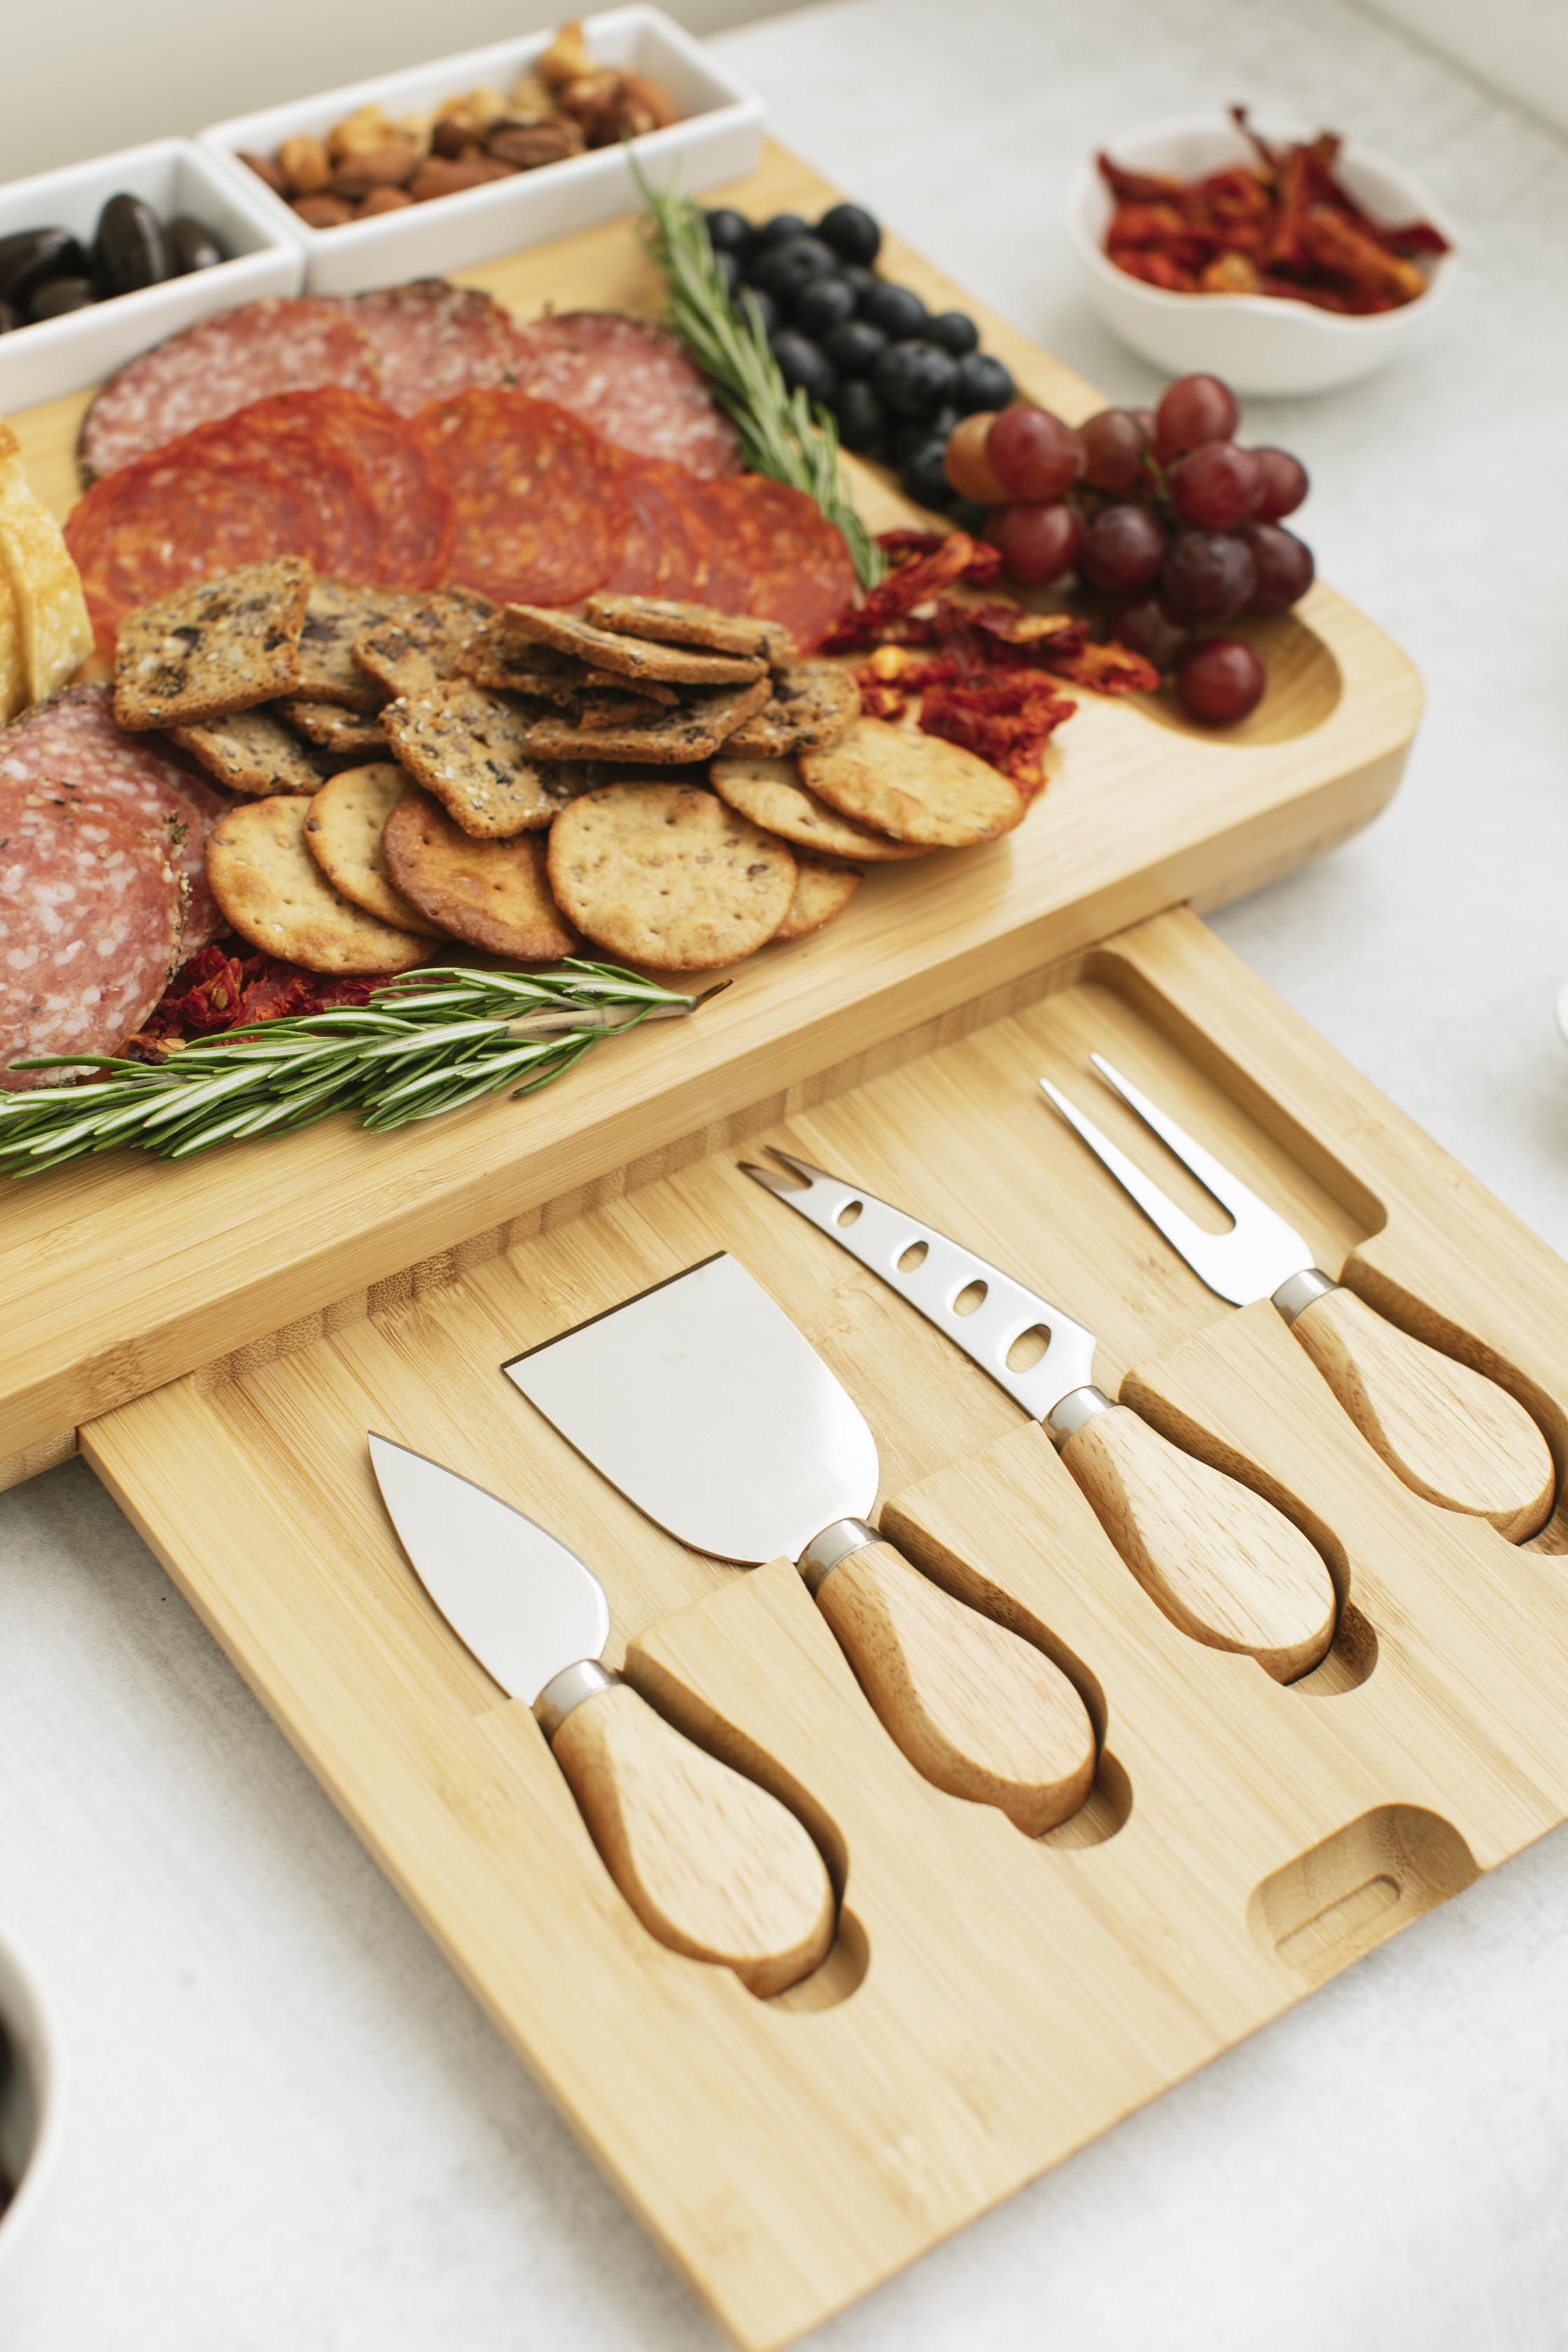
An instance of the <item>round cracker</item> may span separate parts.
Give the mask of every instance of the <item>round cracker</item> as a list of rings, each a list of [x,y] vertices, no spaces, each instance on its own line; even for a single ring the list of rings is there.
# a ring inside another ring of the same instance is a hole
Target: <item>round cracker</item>
[[[766,943],[784,919],[794,893],[796,867],[789,848],[710,793],[688,784],[627,782],[595,789],[570,803],[551,828],[549,876],[558,903],[584,933],[606,951],[634,964],[675,971],[705,970],[733,962]]]
[[[380,920],[334,890],[305,844],[304,826],[311,803],[298,795],[280,795],[248,802],[226,813],[206,839],[207,876],[214,898],[231,927],[253,946],[312,971],[342,974],[404,971],[426,961],[430,951],[425,942]]]
[[[472,837],[426,794],[416,792],[404,798],[387,817],[382,844],[390,875],[404,896],[447,933],[492,952],[530,962],[553,961],[571,952],[578,943],[555,905],[547,878],[545,836],[534,831],[505,839]]]
[[[802,755],[799,767],[805,784],[843,814],[893,834],[897,838],[934,847],[973,846],[998,836],[1020,822],[1027,803],[1016,786],[973,752],[936,736],[863,716],[833,750]]]
[[[773,935],[774,941],[790,941],[817,931],[844,909],[864,877],[862,869],[837,859],[820,858],[806,852],[798,857],[795,888],[784,919]]]
[[[723,757],[714,760],[710,772],[713,787],[727,803],[759,826],[801,846],[864,862],[906,860],[929,855],[929,847],[896,841],[843,816],[804,784],[796,759]]]
[[[392,883],[383,848],[383,832],[389,816],[413,789],[406,772],[395,763],[380,762],[343,772],[320,789],[312,798],[304,828],[306,844],[327,878],[344,898],[398,929],[424,938],[443,936],[443,926],[420,912]]]

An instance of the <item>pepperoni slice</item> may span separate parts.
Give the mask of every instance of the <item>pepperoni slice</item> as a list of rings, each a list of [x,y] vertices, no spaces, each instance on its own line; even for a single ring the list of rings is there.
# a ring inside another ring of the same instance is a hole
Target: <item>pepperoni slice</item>
[[[734,480],[692,484],[687,496],[706,516],[712,534],[714,555],[703,601],[720,610],[782,622],[805,652],[823,636],[854,593],[855,573],[842,536],[805,492],[753,474]]]
[[[452,285],[440,278],[426,278],[341,299],[342,309],[374,348],[380,368],[380,397],[394,412],[409,418],[429,404],[472,388],[507,386],[513,381],[512,323],[504,308],[487,293]]]
[[[615,593],[704,604],[712,552],[710,526],[699,505],[689,497],[692,478],[676,467],[616,451],[615,475],[627,507],[627,530],[620,562],[607,587]]]
[[[187,584],[287,552],[316,556],[318,540],[309,483],[292,482],[274,465],[241,467],[205,454],[197,434],[170,449],[121,468],[94,486],[72,511],[65,529],[67,545],[80,572],[94,631],[110,644],[127,612]]]
[[[87,415],[79,449],[89,480],[106,478],[206,425],[278,394],[333,384],[374,397],[380,388],[381,368],[372,341],[342,304],[321,299],[272,298],[247,304],[197,323],[121,368],[100,391]]]
[[[331,387],[262,402],[212,428],[203,450],[247,468],[272,466],[292,479],[312,481],[317,500],[317,571],[360,584],[425,588],[436,585],[445,572],[452,547],[453,501],[442,468],[415,425],[374,398]]]
[[[626,504],[616,479],[614,458],[592,431],[555,404],[504,389],[474,389],[421,411],[417,425],[445,470],[454,499],[454,539],[448,575],[452,582],[500,601],[559,605],[575,602],[605,583],[619,562],[627,528]]]
[[[518,389],[561,404],[617,448],[674,464],[707,478],[734,474],[741,467],[739,437],[732,424],[717,406],[700,369],[670,332],[615,312],[583,311],[547,317],[509,332]]]

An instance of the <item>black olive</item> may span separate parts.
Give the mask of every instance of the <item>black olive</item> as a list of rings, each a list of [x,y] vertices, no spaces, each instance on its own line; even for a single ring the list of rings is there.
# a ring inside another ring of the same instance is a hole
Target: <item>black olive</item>
[[[758,252],[773,245],[810,234],[806,222],[798,215],[782,214],[773,217],[755,231],[756,247]]]
[[[928,315],[923,300],[910,289],[879,280],[861,303],[861,315],[884,330],[894,342],[921,336]]]
[[[29,300],[28,317],[37,323],[91,306],[95,299],[93,281],[86,278],[73,277],[50,279],[35,290]]]
[[[755,304],[764,333],[771,341],[779,331],[783,323],[783,314],[779,305],[765,292],[754,288],[747,288],[738,306],[743,310],[750,304]]]
[[[887,423],[885,413],[868,384],[860,380],[841,382],[834,404],[837,419],[840,440],[846,448],[861,455],[879,454],[886,439]]]
[[[840,268],[838,274],[855,290],[858,309],[863,316],[866,298],[883,282],[871,269],[858,265],[847,264]]]
[[[999,411],[1008,405],[1015,394],[1015,383],[1005,365],[991,356],[977,352],[969,353],[959,360],[953,398],[963,415],[984,410]]]
[[[714,255],[715,263],[721,280],[731,301],[734,301],[742,281],[740,264],[733,251],[718,248]]]
[[[811,279],[835,272],[836,265],[832,252],[815,238],[805,235],[772,246],[760,255],[751,273],[752,281],[786,307],[791,305]]]
[[[947,507],[952,497],[952,486],[945,474],[943,463],[945,441],[937,438],[928,440],[919,451],[902,466],[899,484],[906,496],[920,505],[941,512]]]
[[[889,434],[887,452],[890,463],[900,467],[909,462],[933,439],[945,443],[959,420],[957,410],[946,406],[931,418],[922,420],[895,420]]]
[[[884,331],[862,319],[846,320],[823,338],[823,348],[843,378],[862,378],[868,376],[889,342]]]
[[[929,319],[923,331],[924,338],[959,358],[978,350],[979,333],[974,322],[967,314],[951,311]]]
[[[981,537],[993,509],[980,503],[959,498],[951,502],[948,509],[957,528],[977,539]]]
[[[773,353],[786,384],[791,390],[803,387],[810,399],[830,403],[839,384],[837,373],[820,348],[804,336],[786,328],[773,340]]]
[[[123,192],[109,198],[100,215],[93,250],[94,269],[107,295],[116,296],[163,282],[174,274],[173,259],[162,225],[150,206],[138,196]]]
[[[881,231],[875,218],[861,207],[844,202],[828,210],[818,224],[816,234],[846,261],[867,267],[875,260],[881,240]]]
[[[85,276],[89,266],[86,252],[75,236],[61,227],[18,232],[0,239],[0,298],[20,308],[35,287],[51,278]]]
[[[842,278],[835,275],[817,277],[807,283],[794,305],[791,320],[804,333],[820,341],[834,330],[853,318],[857,295]]]
[[[871,374],[872,386],[889,411],[897,415],[910,418],[930,417],[952,400],[958,367],[951,355],[922,341],[895,341],[878,360]]]
[[[21,314],[9,303],[0,299],[0,335],[13,331],[26,323]]]
[[[741,213],[731,208],[724,207],[707,212],[706,222],[710,241],[715,252],[731,252],[742,263],[752,249],[755,239],[752,226]]]
[[[226,258],[216,240],[202,223],[191,215],[181,215],[168,222],[165,232],[177,275],[184,275],[219,265]]]

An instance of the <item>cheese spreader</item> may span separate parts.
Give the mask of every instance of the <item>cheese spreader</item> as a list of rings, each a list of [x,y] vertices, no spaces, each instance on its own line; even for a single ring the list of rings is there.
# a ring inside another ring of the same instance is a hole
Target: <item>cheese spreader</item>
[[[1338,1610],[1334,1589],[1319,1552],[1289,1520],[1250,1489],[1174,1447],[1132,1412],[1091,1384],[1095,1335],[1060,1308],[948,1237],[843,1179],[770,1146],[795,1181],[743,1162],[743,1171],[832,1238],[936,1325],[1045,1429],[1125,1562],[1166,1616],[1184,1632],[1207,1645],[1250,1654],[1281,1683],[1298,1679],[1320,1661],[1332,1639]],[[1030,1346],[1030,1334],[1045,1338],[1045,1350]]]
[[[680,1736],[626,1684],[597,1664],[611,1626],[605,1590],[584,1562],[525,1515],[449,1469],[372,1432],[367,1437],[374,1473],[405,1551],[437,1611],[514,1703],[504,1714],[524,1725],[529,1709],[559,1762],[612,1879],[648,1931],[677,1953],[727,1965],[760,1997],[784,1990],[815,1969],[831,1948],[836,1928],[833,1890],[821,1855],[802,1823],[773,1797]]]
[[[1101,1055],[1093,1054],[1093,1067],[1235,1219],[1231,1231],[1215,1234],[1202,1229],[1051,1084],[1039,1082],[1057,1109],[1208,1287],[1236,1306],[1269,1298],[1352,1418],[1387,1465],[1417,1494],[1449,1509],[1486,1517],[1511,1540],[1520,1541],[1541,1528],[1552,1508],[1556,1473],[1543,1437],[1522,1406],[1497,1383],[1386,1322],[1352,1291],[1315,1266],[1306,1240]]]
[[[1042,1651],[962,1604],[914,1570],[863,1517],[875,1503],[879,1472],[875,1440],[858,1407],[790,1318],[733,1256],[721,1253],[506,1363],[502,1369],[542,1415],[645,1515],[694,1549],[741,1566],[757,1566],[784,1555],[797,1565],[880,1719],[917,1771],[948,1793],[996,1806],[1030,1835],[1068,1818],[1089,1792],[1097,1761],[1092,1727],[1078,1690]]]

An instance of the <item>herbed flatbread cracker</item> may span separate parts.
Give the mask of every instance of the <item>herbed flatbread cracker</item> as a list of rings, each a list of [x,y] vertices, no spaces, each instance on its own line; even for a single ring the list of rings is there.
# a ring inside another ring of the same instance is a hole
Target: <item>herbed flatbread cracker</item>
[[[998,836],[1020,823],[1027,803],[1014,784],[974,754],[939,737],[863,716],[834,750],[803,755],[799,763],[804,782],[841,814],[908,840],[933,847],[974,845]]]
[[[332,703],[308,700],[300,697],[288,697],[279,703],[279,712],[289,724],[331,755],[363,758],[384,751],[386,740],[378,715],[369,715]]]
[[[237,569],[221,579],[188,586],[128,614],[118,633],[115,690],[115,719],[128,730],[190,725],[295,692],[299,678],[299,645],[314,572],[305,558],[282,557]]]
[[[726,750],[731,755],[774,758],[831,749],[844,738],[861,713],[860,693],[851,671],[834,664],[823,662],[795,666],[775,677],[769,700],[728,740]]]
[[[790,667],[800,659],[796,640],[782,624],[770,620],[734,615],[698,604],[605,593],[589,596],[584,610],[589,624],[609,631],[680,646],[707,648],[733,656],[758,658],[776,668]]]
[[[383,832],[391,815],[414,791],[407,773],[393,762],[382,762],[344,772],[321,787],[312,801],[304,825],[305,844],[331,884],[346,898],[396,929],[418,936],[442,937],[443,926],[422,914],[393,883],[383,847]]]
[[[66,546],[60,527],[30,488],[16,436],[0,422],[0,603],[10,607],[11,631],[0,615],[0,724],[63,687],[93,648],[93,636],[78,570]],[[7,657],[3,646],[8,634],[12,649]]]
[[[444,805],[463,831],[480,838],[500,838],[547,826],[585,781],[574,766],[535,764],[527,747],[541,705],[514,704],[463,680],[439,683],[424,694],[398,698],[386,706],[382,720],[395,757]]]
[[[332,579],[318,578],[312,586],[300,638],[299,692],[303,699],[368,712],[375,710],[386,698],[386,688],[355,663],[353,650],[356,640],[388,618],[409,599],[398,591],[355,585]]]
[[[446,932],[489,951],[529,961],[553,961],[571,952],[580,943],[555,904],[547,877],[547,835],[535,832],[503,839],[479,840],[463,832],[430,797],[416,791],[402,801],[387,818],[382,842],[388,869],[404,897]]]
[[[262,797],[283,793],[314,795],[325,780],[324,763],[319,763],[267,706],[173,730],[174,741],[195,757],[217,782],[233,791]]]
[[[584,935],[619,960],[662,970],[703,970],[733,962],[765,943],[784,919],[794,894],[796,865],[787,845],[756,827],[711,793],[689,784],[625,782],[589,792],[562,813],[549,836],[549,877],[555,902]]]
[[[455,663],[457,675],[490,689],[524,694],[573,708],[582,690],[586,672],[581,660],[510,630],[503,610],[478,631],[462,648]]]
[[[542,761],[592,759],[660,766],[689,763],[710,758],[739,726],[768,699],[769,682],[765,675],[742,687],[692,691],[675,709],[651,705],[647,717],[630,715],[606,725],[574,723],[568,715],[551,712],[537,719],[528,732],[530,755]]]
[[[353,647],[353,658],[363,677],[395,697],[423,691],[432,684],[457,677],[458,657],[494,613],[493,604],[475,592],[455,587],[421,595],[401,594],[388,601],[388,608],[362,633]]]
[[[763,674],[764,666],[760,659],[730,656],[658,643],[595,627],[561,610],[513,604],[504,606],[501,617],[512,635],[532,640],[579,658],[589,667],[632,677],[646,677],[678,685],[742,685]]]
[[[233,929],[254,946],[312,971],[337,973],[369,973],[408,970],[429,959],[429,943],[380,920],[335,890],[306,846],[304,829],[310,803],[300,796],[278,796],[245,803],[225,814],[207,839],[207,877],[216,900]]]
[[[711,784],[723,799],[758,825],[802,847],[854,859],[859,863],[905,861],[931,855],[928,846],[896,841],[840,814],[803,784],[797,761],[733,757],[726,747],[725,756],[711,762]]]
[[[865,877],[861,867],[804,851],[797,853],[797,875],[794,893],[783,921],[773,935],[773,940],[783,942],[796,940],[820,929],[844,909]]]

